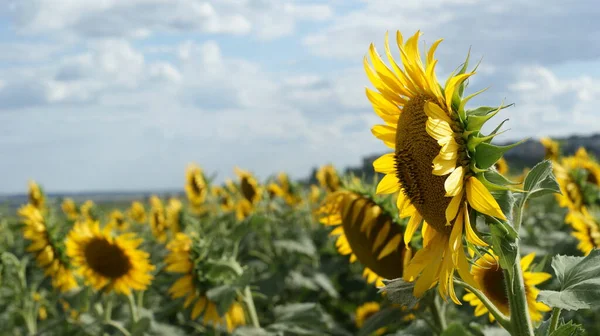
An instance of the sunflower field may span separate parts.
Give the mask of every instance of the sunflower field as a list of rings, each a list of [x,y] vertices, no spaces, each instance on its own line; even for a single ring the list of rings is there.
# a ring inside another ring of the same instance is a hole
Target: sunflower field
[[[492,141],[501,131],[502,121],[489,134],[482,131],[486,123],[508,106],[466,108],[469,101],[482,92],[466,93],[468,79],[475,74],[467,59],[442,85],[435,76],[437,40],[423,56],[419,49],[419,32],[405,40],[397,31],[395,58],[385,35],[385,62],[372,44],[363,63],[372,87],[365,94],[381,122],[370,130],[390,150],[372,163],[377,176],[340,175],[333,165],[322,166],[315,175],[315,184],[293,181],[283,171],[261,182],[249,171],[236,168],[234,177],[218,184],[195,163],[186,167],[181,192],[122,201],[78,200],[46,196],[42,181],[28,183],[28,200],[17,207],[0,206],[0,335],[363,335],[518,335],[529,336],[600,335],[600,163],[582,147],[572,155],[562,155],[559,143],[545,137],[546,159],[524,171],[513,170],[502,156],[520,143],[501,146]]]

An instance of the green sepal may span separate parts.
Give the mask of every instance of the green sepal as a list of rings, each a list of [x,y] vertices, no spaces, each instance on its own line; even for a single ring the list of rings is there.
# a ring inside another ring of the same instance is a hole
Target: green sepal
[[[466,58],[466,59],[461,68],[458,72],[457,75],[461,75],[466,73],[470,57],[470,47]],[[459,86],[457,91],[460,98],[463,94],[465,89],[468,84],[466,84],[466,81],[463,81]]]
[[[498,175],[497,173],[489,171],[485,171],[485,172],[477,174],[477,176],[478,180],[482,182],[487,189],[491,190],[506,191],[515,189],[507,185],[503,184],[506,180],[507,179],[497,179],[494,177],[496,182],[500,182],[500,184],[492,182],[487,178],[488,176],[493,176],[490,174],[494,173]],[[486,175],[486,173],[491,173],[487,176]]]
[[[466,128],[468,130],[474,130],[479,131],[486,122],[493,117],[501,110],[501,106],[495,110],[485,115],[472,115],[467,117]]]
[[[481,169],[487,169],[493,165],[503,156],[505,152],[519,145],[525,141],[523,140],[516,143],[509,145],[503,146],[499,146],[486,143],[485,142],[480,144],[475,148],[474,157],[477,167]]]
[[[471,152],[476,152],[476,147],[483,143],[489,144],[493,138],[507,131],[503,131],[503,132],[492,134],[485,136],[473,136],[468,139],[467,145],[467,149]],[[480,132],[475,132],[475,134],[478,134]]]
[[[514,105],[514,103],[510,103],[512,104],[506,105],[501,104],[501,105],[497,107],[483,106],[474,109],[466,110],[467,115],[470,116],[484,116],[497,110],[498,109],[502,110],[506,108],[510,107]]]

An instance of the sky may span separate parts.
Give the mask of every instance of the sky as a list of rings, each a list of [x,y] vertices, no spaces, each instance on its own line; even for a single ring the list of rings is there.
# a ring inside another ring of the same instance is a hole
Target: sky
[[[299,0],[0,0],[0,194],[25,192],[28,179],[35,179],[49,192],[182,189],[186,164],[194,161],[218,181],[234,176],[235,165],[253,172],[262,179],[284,170],[294,178],[306,178],[313,167],[329,163],[340,167],[360,165],[363,156],[388,151],[369,131],[379,121],[365,95],[365,88],[370,86],[361,64],[371,42],[382,52],[385,33],[400,30],[406,37],[422,30],[421,47],[429,46],[439,38],[445,38],[437,52],[439,78],[444,78],[463,62],[470,48],[473,62],[482,61],[469,85],[467,94],[488,87],[485,93],[472,100],[469,106],[514,103],[513,107],[502,111],[491,123],[509,119],[500,140],[518,140],[526,137],[584,135],[600,131],[600,9],[594,1],[581,0],[568,3],[556,0],[499,1],[453,0],[339,0],[321,1]]]

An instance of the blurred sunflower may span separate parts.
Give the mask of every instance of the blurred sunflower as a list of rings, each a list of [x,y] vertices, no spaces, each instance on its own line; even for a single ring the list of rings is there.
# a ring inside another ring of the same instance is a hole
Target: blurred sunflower
[[[66,243],[67,253],[78,272],[94,289],[129,295],[132,290],[146,290],[153,278],[151,272],[154,268],[149,261],[149,254],[137,248],[144,241],[133,233],[126,233],[113,237],[108,226],[101,230],[99,222],[90,220],[76,223],[68,235]]]
[[[418,45],[419,31],[405,42],[398,31],[395,38],[401,54],[403,70],[396,63],[391,53],[386,33],[385,50],[393,71],[384,63],[372,44],[369,49],[372,67],[365,56],[364,66],[369,79],[378,92],[368,89],[366,93],[375,111],[386,124],[372,127],[372,133],[395,151],[379,158],[373,163],[375,171],[386,174],[377,187],[377,194],[398,193],[397,204],[401,218],[411,217],[403,239],[407,245],[423,221],[423,248],[417,252],[405,271],[409,281],[415,281],[414,296],[421,297],[425,291],[439,283],[438,290],[443,298],[450,296],[455,303],[460,303],[454,292],[453,277],[456,269],[466,283],[474,284],[462,240],[464,232],[468,242],[480,246],[488,246],[475,232],[470,221],[471,210],[503,220],[507,220],[488,188],[509,189],[505,186],[494,186],[482,173],[497,174],[492,166],[510,146],[500,148],[489,143],[496,133],[484,137],[480,131],[484,123],[504,107],[484,109],[465,110],[466,102],[479,93],[463,98],[466,80],[475,73],[465,73],[467,61],[458,73],[453,73],[448,79],[444,87],[439,84],[435,72],[436,60],[433,55],[441,40],[435,42],[427,53],[426,64],[422,63]],[[478,152],[481,144],[485,149]]]
[[[509,315],[509,302],[505,286],[504,273],[499,264],[498,257],[490,250],[489,254],[485,254],[477,260],[471,271],[475,280],[488,299],[505,315]],[[550,274],[542,272],[533,272],[529,271],[530,266],[535,257],[535,253],[531,253],[521,259],[520,264],[523,271],[523,275],[528,308],[530,315],[533,321],[539,321],[543,318],[543,313],[551,310],[547,305],[536,301],[539,291],[535,286],[551,278]],[[475,316],[482,316],[488,311],[484,304],[472,293],[467,290],[469,292],[462,298],[475,307]],[[489,312],[489,319],[492,323],[495,319]]]
[[[310,202],[314,204],[318,204],[320,200],[321,192],[321,191],[319,187],[315,185],[311,185],[310,188],[309,196]]]
[[[146,213],[144,207],[142,203],[138,201],[134,201],[131,206],[128,212],[129,217],[134,221],[141,224],[145,222],[146,220]]]
[[[355,323],[357,328],[361,329],[367,320],[375,314],[380,311],[380,304],[376,302],[367,302],[357,308],[355,314]],[[374,334],[381,335],[385,333],[386,327],[375,330]]]
[[[94,202],[90,200],[86,200],[80,207],[80,213],[83,219],[86,220],[93,220],[97,219],[97,217],[95,209],[95,204]]]
[[[283,198],[286,203],[287,204],[292,207],[297,205],[302,202],[302,198],[296,193],[295,189],[290,180],[288,175],[282,171],[277,177],[280,186],[283,193]]]
[[[583,252],[586,256],[595,248],[600,248],[600,224],[597,220],[598,217],[591,214],[586,207],[582,207],[580,211],[572,211],[570,216],[572,226],[575,231],[571,235],[579,240],[578,249]]]
[[[73,199],[71,198],[66,198],[62,201],[61,206],[61,208],[63,212],[68,219],[71,220],[75,220],[77,219],[79,214],[78,215],[77,207]]]
[[[162,201],[155,195],[150,196],[150,204],[151,208],[149,221],[152,233],[156,240],[161,243],[165,243],[167,239],[167,224],[166,220],[165,211]]]
[[[112,230],[112,228],[116,229],[120,231],[125,231],[129,228],[129,224],[125,219],[124,215],[123,214],[120,210],[113,210],[109,216],[109,220],[108,225]]]
[[[411,258],[411,250],[403,243],[403,234],[401,226],[394,221],[392,216],[368,196],[350,191],[341,190],[328,195],[317,212],[321,217],[319,222],[336,227],[330,234],[338,237],[335,244],[339,253],[343,255],[350,255],[350,262],[352,263],[358,260],[364,267],[363,275],[369,283],[375,283],[379,287],[384,286],[382,279],[393,279],[403,277],[404,264]]]
[[[167,246],[169,252],[165,259],[166,266],[165,270],[169,272],[183,274],[169,289],[170,296],[174,299],[185,297],[184,306],[186,308],[191,307],[191,319],[194,320],[203,314],[202,321],[204,325],[212,325],[213,327],[222,326],[226,327],[230,333],[237,327],[246,324],[244,310],[240,302],[234,301],[224,316],[219,316],[216,304],[210,301],[200,289],[195,274],[192,252],[192,239],[187,235],[181,232],[176,234]]]
[[[544,137],[540,138],[540,143],[544,146],[545,150],[545,159],[549,160],[554,161],[558,160],[560,156],[560,147],[558,143],[558,142],[552,140],[551,138],[547,137]]]
[[[192,212],[198,214],[202,214],[205,210],[203,206],[206,200],[208,192],[208,187],[202,170],[197,164],[191,164],[187,167],[186,174],[185,190]]]
[[[562,194],[556,194],[559,205],[573,211],[581,211],[581,207],[591,205],[597,200],[593,199],[588,199],[586,190],[595,189],[591,194],[596,196],[597,192],[600,187],[600,165],[589,156],[584,148],[579,148],[574,156],[564,157],[558,162],[553,163],[554,172]],[[568,217],[566,222],[571,222]]]
[[[236,204],[236,216],[238,220],[242,220],[249,216],[252,212],[256,204],[260,201],[262,192],[256,180],[253,175],[249,172],[236,167],[235,172],[240,180],[239,185],[239,191],[242,197]]]
[[[502,175],[506,175],[509,171],[509,167],[507,162],[502,156],[494,165],[494,166],[498,173]]]
[[[216,198],[220,208],[223,212],[229,212],[233,210],[235,205],[229,192],[222,187],[220,186],[212,186],[211,189],[211,194]]]
[[[319,168],[319,169],[316,173],[316,178],[319,182],[320,186],[329,192],[333,192],[337,191],[340,187],[340,180],[336,170],[333,165],[329,164],[330,165],[325,165]]]
[[[173,234],[181,231],[181,214],[183,206],[181,201],[175,198],[170,198],[167,205],[166,210],[166,217],[167,225],[170,229]]]
[[[27,204],[19,209],[18,213],[24,223],[23,236],[31,242],[26,250],[35,255],[38,266],[44,269],[44,274],[52,279],[52,285],[63,293],[77,287],[77,282],[68,265],[62,253],[62,249],[58,242],[53,240],[49,233],[45,217],[37,207],[31,204]]]
[[[41,188],[35,181],[31,180],[30,180],[28,184],[28,200],[31,205],[43,211],[45,206],[45,196],[42,189]]]

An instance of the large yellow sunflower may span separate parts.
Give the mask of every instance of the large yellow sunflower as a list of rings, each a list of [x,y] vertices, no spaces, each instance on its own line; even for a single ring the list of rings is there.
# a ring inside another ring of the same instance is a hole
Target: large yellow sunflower
[[[18,213],[21,217],[24,225],[23,232],[23,236],[31,242],[26,250],[34,254],[38,266],[44,269],[44,274],[52,279],[52,286],[63,292],[68,291],[77,287],[77,282],[67,263],[61,254],[62,249],[58,247],[58,243],[54,241],[49,234],[46,219],[40,209],[32,204],[27,204],[19,209]]]
[[[480,246],[488,245],[475,233],[470,220],[471,209],[491,217],[506,220],[498,204],[486,186],[492,184],[484,178],[483,172],[495,173],[492,167],[506,149],[488,143],[495,134],[485,137],[480,134],[481,126],[502,108],[485,110],[465,110],[465,103],[476,94],[462,98],[465,82],[474,73],[464,73],[466,66],[458,73],[450,76],[444,87],[439,84],[435,74],[436,60],[433,55],[441,40],[435,42],[427,53],[426,64],[422,63],[418,45],[419,32],[404,42],[401,32],[397,32],[396,41],[400,51],[403,69],[393,59],[386,34],[385,51],[392,68],[387,67],[371,44],[369,51],[372,67],[365,56],[364,64],[368,77],[378,92],[368,89],[366,93],[376,112],[386,124],[372,127],[373,134],[395,151],[381,157],[374,162],[375,171],[385,174],[377,189],[378,194],[398,193],[397,204],[401,218],[411,217],[403,239],[407,245],[423,222],[423,249],[417,252],[405,271],[410,281],[416,280],[414,294],[418,297],[439,282],[439,293],[445,298],[449,294],[455,303],[459,303],[453,288],[453,276],[456,269],[466,282],[473,283],[462,241],[464,233],[468,242]]]
[[[136,222],[141,224],[145,222],[146,220],[146,213],[144,207],[142,203],[138,201],[133,201],[130,208],[128,211],[128,214],[131,219]]]
[[[67,217],[70,220],[75,220],[77,219],[79,214],[78,215],[77,207],[73,199],[69,198],[65,198],[61,204],[61,208],[63,212]]]
[[[230,333],[237,327],[246,324],[245,315],[243,307],[239,302],[235,301],[224,316],[219,315],[216,304],[210,301],[202,290],[198,286],[191,254],[192,240],[188,235],[180,232],[176,234],[167,246],[169,253],[165,258],[166,271],[176,273],[183,274],[169,289],[169,293],[173,299],[185,297],[184,306],[186,308],[191,307],[191,318],[194,320],[203,314],[202,320],[203,324],[215,327],[221,326],[226,327]]]
[[[109,292],[114,291],[128,296],[132,290],[146,290],[153,278],[151,272],[154,268],[149,261],[149,254],[139,249],[142,239],[136,237],[135,233],[126,233],[113,237],[108,226],[101,230],[98,221],[89,221],[76,222],[66,241],[67,253],[76,269],[95,290],[103,289]]]
[[[150,212],[150,218],[149,220],[152,233],[159,243],[165,243],[167,239],[167,223],[165,214],[165,210],[162,201],[156,195],[152,195],[150,199],[150,203],[151,207]]]
[[[340,180],[336,170],[334,166],[330,164],[320,167],[316,174],[316,178],[319,183],[321,187],[327,190],[327,192],[333,192],[337,191],[340,187]]]
[[[571,211],[570,223],[575,231],[571,234],[579,240],[578,249],[584,253],[584,255],[588,255],[594,248],[600,248],[600,224],[595,216],[594,216],[588,211],[587,207],[583,207],[578,211]]]
[[[491,250],[489,254],[485,254],[477,260],[471,271],[475,280],[488,299],[505,315],[509,315],[509,302],[504,280],[504,273],[499,264],[498,257],[493,254]],[[550,274],[542,272],[532,272],[528,270],[536,254],[531,253],[521,259],[520,263],[523,273],[527,302],[530,315],[533,321],[538,321],[542,319],[543,313],[551,310],[547,305],[536,301],[539,291],[535,286],[551,278]],[[479,316],[484,315],[488,311],[486,307],[474,294],[469,292],[462,298],[475,307],[475,316]],[[495,319],[489,312],[489,318],[492,323]]]
[[[393,279],[402,277],[405,262],[410,259],[411,251],[403,242],[403,233],[400,225],[394,222],[391,215],[369,197],[350,191],[340,190],[327,196],[318,210],[322,224],[336,226],[330,235],[337,236],[336,247],[339,253],[343,255],[350,255],[350,262],[359,261],[364,267],[363,275],[369,283],[375,283],[379,287],[384,286],[382,279]]]
[[[204,212],[204,208],[203,206],[206,200],[208,193],[208,186],[202,170],[198,165],[194,164],[190,164],[187,168],[186,173],[186,178],[185,189],[188,200],[191,206],[191,210],[195,213],[200,214]]]
[[[45,196],[41,188],[35,181],[31,180],[29,181],[28,198],[29,204],[39,209],[39,210],[43,210],[45,206]]]

